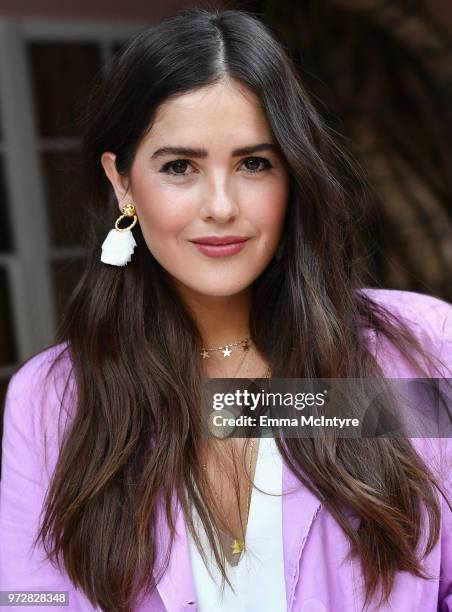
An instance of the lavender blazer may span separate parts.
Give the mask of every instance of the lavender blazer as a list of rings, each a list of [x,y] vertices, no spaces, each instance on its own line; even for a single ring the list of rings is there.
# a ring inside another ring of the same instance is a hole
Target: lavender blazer
[[[6,398],[2,452],[2,477],[0,485],[0,590],[64,590],[69,592],[69,610],[84,612],[95,610],[81,591],[75,589],[65,573],[61,573],[45,561],[42,548],[31,551],[30,545],[36,531],[46,491],[58,454],[57,410],[69,364],[65,366],[48,389],[42,387],[43,374],[58,346],[40,353],[25,363],[11,379]],[[349,550],[348,541],[332,516],[317,498],[301,485],[284,463],[283,470],[283,540],[287,610],[291,612],[357,612],[362,610],[363,602],[362,574],[359,560],[343,561]],[[424,569],[435,577],[428,582],[404,572],[398,573],[389,605],[377,609],[401,612],[452,612],[452,514],[442,498],[442,520],[440,541],[424,561]],[[377,289],[363,289],[368,293],[406,318],[425,346],[441,357],[448,367],[443,376],[452,379],[452,305],[436,298],[412,292]],[[133,611],[171,612],[196,611],[196,597],[189,556],[184,518],[175,495],[173,499],[177,512],[177,535],[168,569],[151,596],[137,603]],[[426,439],[412,438],[413,442],[429,463],[440,458],[443,471],[443,486],[452,498],[452,440],[444,438]],[[369,341],[388,378],[416,377],[411,367],[387,342],[376,344],[374,336],[369,334]],[[161,509],[158,520],[162,543],[169,537]],[[43,454],[42,435],[44,429],[49,447],[47,464]],[[358,527],[360,518],[351,514],[351,521]],[[53,605],[39,608],[53,610]]]

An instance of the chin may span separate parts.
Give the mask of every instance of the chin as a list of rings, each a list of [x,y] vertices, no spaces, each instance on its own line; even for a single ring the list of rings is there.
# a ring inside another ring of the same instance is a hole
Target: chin
[[[239,285],[228,285],[225,283],[218,283],[218,276],[215,283],[201,284],[195,284],[186,282],[180,279],[176,279],[176,283],[192,293],[196,293],[200,295],[212,297],[225,297],[234,295],[247,289],[251,283],[242,283]]]
[[[192,289],[203,295],[214,297],[226,297],[234,295],[243,291],[247,288],[247,286],[230,288],[222,286],[216,288],[211,285],[208,287],[201,287]]]

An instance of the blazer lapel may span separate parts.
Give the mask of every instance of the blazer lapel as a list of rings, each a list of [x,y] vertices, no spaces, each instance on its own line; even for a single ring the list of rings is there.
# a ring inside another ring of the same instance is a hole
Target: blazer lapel
[[[291,611],[293,606],[295,589],[298,579],[300,559],[307,537],[314,520],[322,506],[321,502],[305,485],[300,482],[283,460],[283,477],[282,481],[283,489],[282,508],[284,565],[286,590],[287,612]]]

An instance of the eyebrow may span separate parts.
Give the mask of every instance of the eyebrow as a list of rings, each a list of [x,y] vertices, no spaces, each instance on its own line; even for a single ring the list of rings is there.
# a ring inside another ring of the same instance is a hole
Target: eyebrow
[[[152,159],[162,156],[171,154],[172,155],[180,155],[195,158],[204,158],[208,157],[208,153],[205,149],[176,146],[166,146],[155,151],[152,156]],[[279,152],[279,147],[272,143],[259,143],[261,144],[252,145],[233,150],[231,154],[233,157],[252,154],[260,151],[267,150],[275,152]]]

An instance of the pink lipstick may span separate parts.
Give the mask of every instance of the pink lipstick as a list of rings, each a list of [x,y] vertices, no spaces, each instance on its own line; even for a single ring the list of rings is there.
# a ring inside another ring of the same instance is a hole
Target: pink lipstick
[[[190,240],[200,252],[210,257],[223,257],[232,255],[241,251],[245,246],[249,238],[245,236],[207,236]]]

